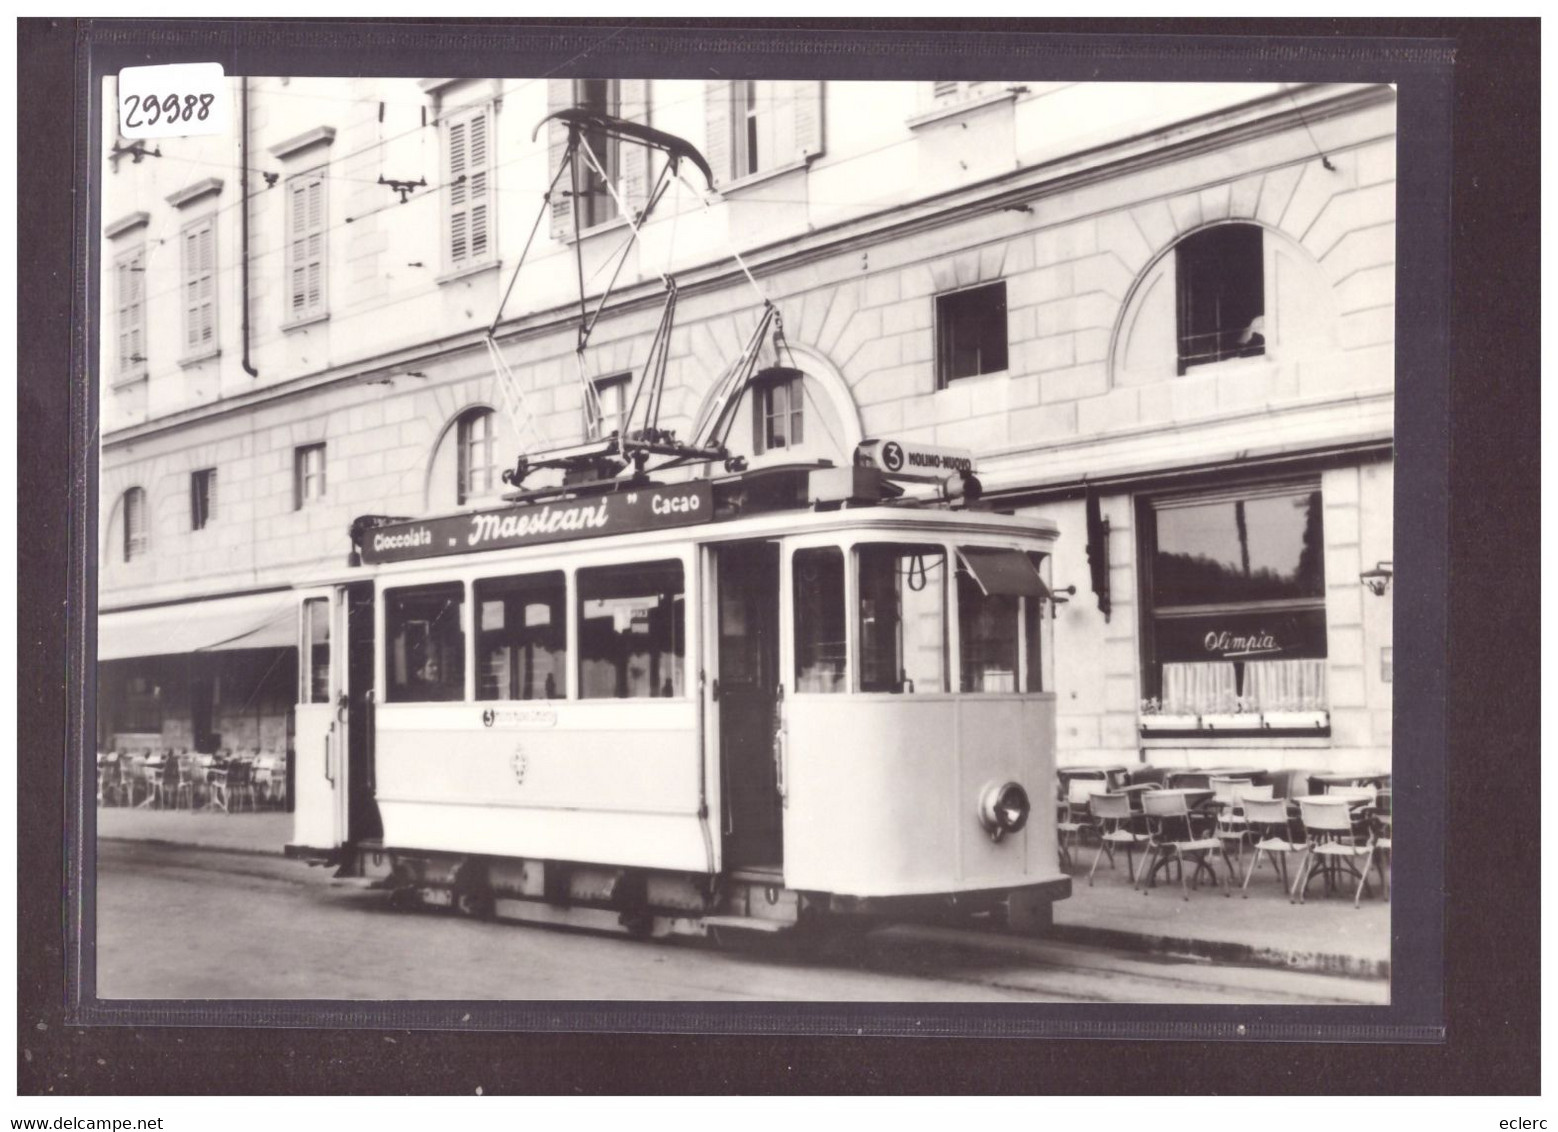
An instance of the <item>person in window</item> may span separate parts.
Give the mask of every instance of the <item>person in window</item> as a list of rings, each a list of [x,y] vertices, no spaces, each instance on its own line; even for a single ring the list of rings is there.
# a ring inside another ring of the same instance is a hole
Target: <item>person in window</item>
[[[1263,355],[1265,342],[1263,333],[1264,327],[1263,316],[1257,316],[1252,321],[1238,336],[1235,353],[1237,357],[1250,357]]]

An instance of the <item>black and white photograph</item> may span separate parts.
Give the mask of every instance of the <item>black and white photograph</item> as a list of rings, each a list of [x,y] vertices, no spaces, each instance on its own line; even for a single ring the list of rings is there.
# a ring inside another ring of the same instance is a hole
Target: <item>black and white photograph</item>
[[[97,388],[95,991],[97,999],[1239,1004],[1384,1006],[1391,1002],[1398,93],[1390,81],[1047,82],[1041,69],[982,79],[649,78],[584,65],[530,77],[115,73],[101,78]]]

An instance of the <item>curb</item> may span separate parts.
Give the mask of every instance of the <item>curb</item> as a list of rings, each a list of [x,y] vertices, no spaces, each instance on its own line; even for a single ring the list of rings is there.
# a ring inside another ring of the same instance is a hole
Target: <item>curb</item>
[[[1370,980],[1390,980],[1391,961],[1336,953],[1312,952],[1252,945],[1226,941],[1130,932],[1118,929],[1067,924],[1054,926],[1043,938],[1066,942],[1181,957],[1227,964],[1273,968]]]
[[[1020,954],[1033,945],[1048,941],[1109,948],[1145,954],[1157,954],[1208,962],[1332,975],[1365,980],[1390,980],[1391,961],[1335,953],[1311,952],[1189,937],[1145,933],[1076,924],[1057,924],[1035,935],[906,924],[900,929],[939,942],[994,949]],[[280,850],[143,837],[103,835],[98,840],[250,856],[283,858]]]

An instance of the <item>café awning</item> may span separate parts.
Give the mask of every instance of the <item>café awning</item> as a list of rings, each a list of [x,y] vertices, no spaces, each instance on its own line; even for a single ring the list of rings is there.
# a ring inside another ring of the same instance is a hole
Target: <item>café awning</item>
[[[291,591],[277,591],[100,614],[98,621],[98,661],[228,650],[295,647],[297,638],[297,598]]]
[[[1023,552],[1008,548],[960,547],[956,548],[959,559],[986,596],[995,595],[1024,596],[1043,598],[1048,597],[1049,591],[1033,561]]]

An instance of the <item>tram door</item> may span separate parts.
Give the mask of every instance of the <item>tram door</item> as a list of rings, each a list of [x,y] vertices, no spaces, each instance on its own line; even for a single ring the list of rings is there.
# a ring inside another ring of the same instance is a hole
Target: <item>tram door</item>
[[[775,757],[775,738],[779,689],[779,544],[755,541],[717,547],[717,684],[725,867],[730,868],[779,868],[782,864],[782,810]]]
[[[293,843],[314,850],[333,850],[344,841],[345,828],[343,798],[337,788],[341,775],[337,694],[344,677],[334,647],[342,617],[337,594],[322,589],[305,596],[301,605],[299,660],[299,697],[294,711],[293,742]]]
[[[346,668],[344,689],[347,808],[347,824],[349,841],[382,837],[382,824],[375,798],[374,761],[375,644],[374,625],[374,589],[372,583],[363,582],[346,587]]]

